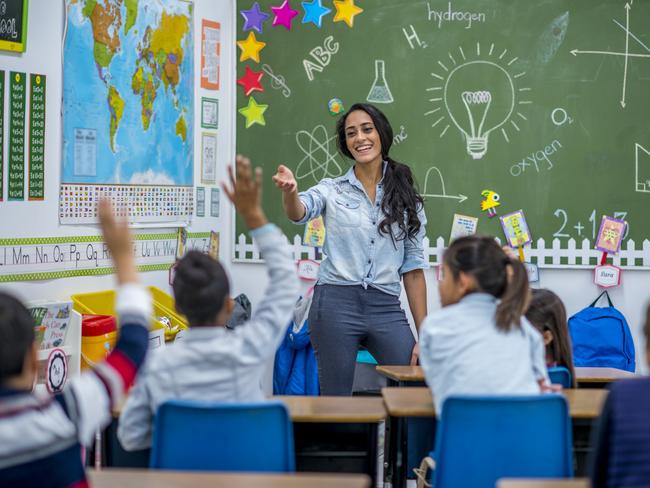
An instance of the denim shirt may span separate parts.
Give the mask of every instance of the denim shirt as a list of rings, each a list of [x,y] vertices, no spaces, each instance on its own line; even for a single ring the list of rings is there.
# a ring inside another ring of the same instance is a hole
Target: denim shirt
[[[393,241],[390,235],[379,233],[378,226],[385,216],[381,208],[383,193],[383,179],[377,184],[375,201],[371,202],[352,167],[345,175],[333,179],[327,178],[308,190],[298,195],[306,210],[305,216],[295,223],[304,224],[322,214],[326,231],[326,237],[323,251],[326,257],[320,266],[318,284],[353,285],[371,286],[391,295],[399,295],[401,290],[400,280],[403,274],[416,269],[428,269],[428,263],[424,256],[422,241],[425,234],[426,217],[423,208],[418,209],[418,216],[421,223],[420,229],[416,236]],[[395,222],[392,226],[393,235],[400,236],[400,230]],[[387,164],[385,161],[383,170],[385,174]]]

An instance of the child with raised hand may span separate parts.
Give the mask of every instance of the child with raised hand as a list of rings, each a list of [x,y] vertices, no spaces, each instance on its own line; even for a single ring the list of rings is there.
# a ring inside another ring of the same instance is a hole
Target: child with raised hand
[[[173,288],[177,309],[187,317],[190,327],[182,341],[151,355],[139,376],[120,417],[117,435],[123,447],[128,450],[143,449],[151,445],[153,416],[161,403],[171,399],[202,400],[216,402],[251,402],[264,400],[261,383],[267,363],[274,355],[284,335],[298,295],[298,279],[291,251],[282,232],[275,226],[268,223],[261,206],[261,171],[258,167],[254,178],[248,158],[237,156],[237,181],[229,167],[230,185],[223,185],[223,189],[249,228],[258,248],[264,257],[270,280],[263,299],[256,308],[251,320],[233,330],[227,329],[225,325],[233,309],[229,281],[221,264],[205,254],[191,251],[177,263]]]
[[[562,366],[568,369],[571,375],[573,387],[576,387],[571,341],[568,330],[566,310],[562,301],[555,293],[547,289],[534,289],[528,310],[525,315],[530,322],[542,335],[546,350],[546,362],[548,367]]]
[[[148,327],[151,314],[151,301],[148,291],[138,283],[130,234],[126,223],[117,223],[113,217],[111,203],[103,200],[100,204],[99,217],[104,238],[115,264],[118,285],[116,297],[116,310],[120,323],[119,338],[114,349],[104,362],[70,382],[61,394],[54,396],[33,394],[32,389],[36,378],[38,365],[38,346],[35,342],[34,322],[26,307],[9,294],[0,293],[0,486],[77,487],[87,486],[81,451],[83,446],[90,444],[96,431],[110,423],[112,407],[120,402],[145,357],[148,341]]]
[[[423,323],[420,338],[420,359],[427,383],[432,390],[437,414],[441,416],[443,401],[451,395],[500,395],[540,393],[542,385],[548,384],[542,337],[523,315],[527,307],[530,295],[526,270],[518,260],[508,256],[492,237],[469,236],[455,240],[445,252],[443,260],[443,278],[439,285],[440,298],[443,308],[429,315]]]

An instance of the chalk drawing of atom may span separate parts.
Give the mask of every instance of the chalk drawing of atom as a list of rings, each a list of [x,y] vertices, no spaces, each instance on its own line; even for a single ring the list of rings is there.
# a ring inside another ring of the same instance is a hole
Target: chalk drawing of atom
[[[340,176],[343,172],[342,168],[337,160],[336,135],[330,137],[324,125],[318,125],[310,132],[305,130],[301,130],[296,133],[296,143],[304,155],[303,159],[299,163],[296,169],[296,179],[300,180],[311,177],[317,182],[326,177],[335,177]]]

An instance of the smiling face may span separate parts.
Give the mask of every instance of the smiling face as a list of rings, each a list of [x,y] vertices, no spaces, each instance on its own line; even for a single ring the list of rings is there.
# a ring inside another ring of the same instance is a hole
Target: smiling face
[[[370,115],[361,110],[355,110],[348,115],[345,121],[345,135],[346,145],[352,156],[357,163],[369,163],[382,160],[382,148],[379,134]]]

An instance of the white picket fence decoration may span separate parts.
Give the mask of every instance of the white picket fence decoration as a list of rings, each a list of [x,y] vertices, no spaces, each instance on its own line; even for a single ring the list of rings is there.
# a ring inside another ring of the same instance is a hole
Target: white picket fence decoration
[[[526,261],[535,263],[541,268],[592,268],[599,263],[602,253],[593,248],[589,240],[584,238],[580,247],[576,247],[576,241],[572,238],[568,240],[566,247],[562,247],[559,239],[554,239],[548,248],[545,239],[541,238],[536,241],[535,246],[527,245],[524,250]],[[626,269],[650,269],[650,241],[646,239],[640,248],[636,249],[636,243],[630,239],[625,243],[619,254],[613,257],[613,264]],[[250,242],[245,234],[240,234],[234,248],[234,262],[262,262],[262,257],[254,244]],[[440,263],[445,249],[445,241],[444,237],[437,237],[434,247],[426,236],[423,240],[423,246],[425,255],[431,265],[436,265]],[[303,245],[301,236],[295,234],[292,245],[294,260],[306,259],[319,260],[321,256],[317,257],[315,248]]]

